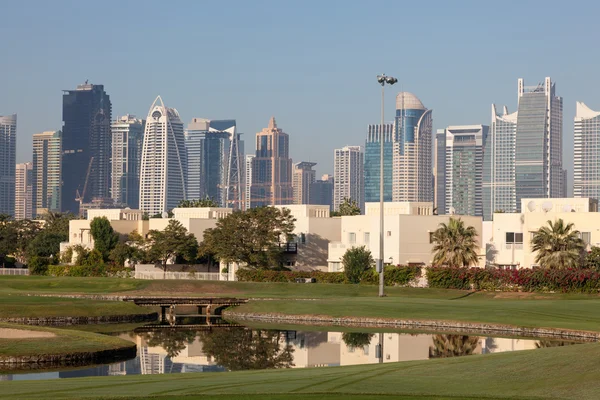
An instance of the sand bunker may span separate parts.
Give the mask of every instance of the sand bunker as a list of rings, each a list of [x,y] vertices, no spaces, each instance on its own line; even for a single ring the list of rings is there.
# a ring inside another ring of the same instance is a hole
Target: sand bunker
[[[4,328],[0,328],[0,339],[20,339],[43,338],[51,338],[56,336],[54,333],[41,331],[25,330],[20,329]]]

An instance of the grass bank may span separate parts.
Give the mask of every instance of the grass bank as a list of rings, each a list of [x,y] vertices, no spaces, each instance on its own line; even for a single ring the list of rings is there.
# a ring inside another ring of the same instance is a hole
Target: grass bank
[[[597,399],[600,392],[600,373],[597,369],[597,361],[600,356],[600,346],[593,344],[518,352],[410,362],[341,367],[239,372],[216,374],[191,374],[111,377],[56,380],[51,383],[35,381],[21,382],[3,382],[0,398],[44,399],[50,396],[55,399],[104,399],[116,397],[124,399],[168,399],[181,398],[190,399],[344,399],[363,400],[379,398],[426,399]]]

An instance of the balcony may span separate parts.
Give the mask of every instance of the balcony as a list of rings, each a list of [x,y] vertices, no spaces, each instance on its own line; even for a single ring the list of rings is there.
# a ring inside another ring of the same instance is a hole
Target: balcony
[[[298,246],[298,244],[294,242],[288,242],[286,243],[279,243],[279,246],[282,251],[286,254],[297,254]]]

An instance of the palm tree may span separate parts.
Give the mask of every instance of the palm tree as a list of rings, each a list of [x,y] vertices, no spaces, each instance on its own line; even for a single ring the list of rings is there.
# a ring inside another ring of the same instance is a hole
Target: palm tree
[[[444,358],[471,355],[476,351],[479,344],[479,337],[473,336],[449,334],[439,334],[433,336],[433,346],[429,346],[429,358]]]
[[[580,236],[580,232],[573,229],[575,224],[571,223],[565,224],[561,218],[554,222],[548,221],[548,226],[544,226],[534,232],[532,243],[532,251],[537,252],[535,260],[538,264],[545,268],[575,268],[580,266],[585,247],[585,243]]]
[[[448,224],[441,223],[438,229],[432,235],[434,257],[433,262],[434,265],[446,265],[452,267],[457,267],[470,266],[478,263],[478,256],[476,250],[478,247],[476,240],[477,234],[473,226],[465,227],[464,223],[460,218],[456,219],[451,217]]]

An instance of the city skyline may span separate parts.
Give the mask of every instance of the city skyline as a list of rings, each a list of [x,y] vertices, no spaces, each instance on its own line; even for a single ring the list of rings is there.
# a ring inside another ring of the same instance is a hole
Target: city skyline
[[[431,30],[417,40],[402,40],[407,55],[428,47],[428,54],[439,58],[466,52],[480,54],[477,64],[455,59],[453,63],[405,63],[403,55],[383,50],[394,42],[375,40],[381,37],[403,37],[419,26],[418,18],[408,18],[402,28],[386,23],[378,30],[377,10],[366,5],[339,8],[332,4],[321,5],[319,13],[313,13],[310,5],[271,4],[265,13],[276,21],[275,26],[257,29],[249,16],[256,15],[255,7],[241,3],[228,9],[213,4],[189,6],[170,11],[178,16],[167,23],[161,42],[183,49],[193,47],[192,43],[199,42],[215,57],[233,53],[244,61],[225,66],[201,62],[202,52],[190,55],[189,63],[171,68],[168,74],[157,73],[165,70],[164,59],[148,66],[142,63],[148,28],[141,21],[154,18],[157,8],[136,2],[118,6],[122,12],[92,21],[72,17],[91,13],[91,6],[81,3],[69,10],[44,4],[32,7],[20,4],[7,5],[12,17],[0,30],[13,38],[14,62],[3,66],[4,74],[11,77],[4,89],[9,95],[0,100],[0,114],[18,113],[20,117],[17,163],[29,161],[31,134],[43,131],[60,129],[60,91],[86,79],[103,84],[112,97],[114,115],[145,115],[147,103],[159,93],[177,105],[183,120],[187,121],[201,110],[204,117],[214,119],[236,117],[240,131],[251,133],[259,130],[270,115],[277,115],[280,123],[293,138],[291,158],[317,162],[317,174],[333,172],[330,149],[363,143],[365,126],[379,122],[379,93],[375,78],[376,73],[386,72],[398,77],[399,83],[386,96],[386,115],[393,116],[393,98],[399,90],[417,93],[425,105],[436,111],[432,128],[474,123],[488,124],[489,104],[514,104],[514,82],[519,76],[532,83],[546,75],[559,83],[564,103],[564,119],[570,122],[574,116],[576,101],[584,101],[591,109],[600,109],[600,98],[595,94],[600,80],[592,67],[594,59],[586,63],[576,62],[586,48],[582,37],[593,37],[598,31],[591,17],[600,6],[590,3],[585,16],[566,4],[545,9],[545,19],[555,20],[555,29],[548,33],[542,20],[530,19],[525,28],[521,16],[536,14],[543,2],[519,3],[518,12],[510,6],[494,8],[494,18],[488,18],[489,6],[471,2],[467,8],[438,2],[430,18]],[[295,23],[285,24],[277,16],[290,13],[311,18],[320,28],[301,37],[296,34],[301,27]],[[564,165],[572,165],[572,125],[564,124]],[[29,27],[39,29],[48,18],[65,27],[31,36]],[[216,17],[200,27],[190,22],[198,8]],[[234,28],[227,32],[216,32],[217,21],[226,13]],[[82,57],[74,56],[83,43],[98,43],[99,49]],[[403,12],[412,15],[422,11],[417,4],[403,4]],[[117,65],[102,61],[125,52],[128,56]],[[108,40],[100,40],[99,33],[107,23],[112,27]],[[351,23],[359,15],[365,28],[355,32]],[[333,75],[352,84],[340,85],[329,78]],[[322,139],[322,145],[310,152],[310,143]],[[448,18],[453,20],[453,30],[442,28]],[[69,34],[80,25],[88,26],[77,35]],[[501,46],[503,58],[489,46]],[[478,35],[465,35],[469,29],[478,29]],[[327,107],[314,100],[327,97]],[[135,13],[141,17],[133,21],[126,16]],[[365,51],[365,56],[356,57],[356,49]],[[44,58],[44,68],[39,68],[39,55]],[[399,5],[383,2],[394,10]],[[335,24],[325,23],[335,16]],[[276,28],[279,35],[269,35]]]

